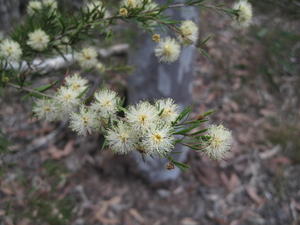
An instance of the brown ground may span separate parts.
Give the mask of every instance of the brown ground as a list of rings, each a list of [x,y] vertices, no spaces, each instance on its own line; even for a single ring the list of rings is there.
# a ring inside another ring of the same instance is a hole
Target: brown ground
[[[58,124],[43,123],[31,118],[31,108],[12,89],[1,99],[0,126],[12,141],[11,151],[32,151],[32,154],[23,154],[15,164],[2,165],[0,173],[0,224],[33,225],[88,224],[129,225],[263,225],[296,225],[300,223],[300,144],[298,136],[300,132],[299,115],[299,68],[295,71],[286,69],[280,58],[284,49],[276,55],[268,44],[273,43],[273,27],[280,26],[282,30],[296,32],[296,23],[278,18],[271,26],[267,19],[272,15],[257,16],[255,27],[243,33],[232,30],[227,19],[212,13],[203,13],[203,20],[210,22],[201,26],[203,37],[212,32],[215,37],[205,46],[211,59],[198,55],[194,98],[197,113],[210,109],[218,109],[212,121],[220,122],[232,129],[235,139],[231,156],[226,160],[219,162],[213,162],[194,152],[189,153],[188,163],[192,167],[175,182],[155,186],[147,184],[134,172],[131,159],[113,156],[107,151],[99,152],[99,137],[80,138]],[[294,57],[282,58],[299,66],[299,43],[289,45],[289,53],[296,52]],[[47,145],[35,147],[50,135],[56,134]],[[275,45],[283,38],[284,43],[291,41],[275,34]],[[267,33],[259,39],[255,34],[262,34],[267,24]],[[266,72],[265,67],[273,71]]]

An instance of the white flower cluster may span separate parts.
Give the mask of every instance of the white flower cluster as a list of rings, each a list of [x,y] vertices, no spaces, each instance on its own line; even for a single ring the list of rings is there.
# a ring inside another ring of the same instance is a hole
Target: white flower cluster
[[[84,94],[88,87],[88,80],[81,78],[77,73],[72,76],[66,77],[64,85],[58,89],[53,98],[46,98],[37,100],[33,110],[37,117],[49,121],[61,120],[65,121],[70,120],[70,128],[80,135],[86,135],[95,132],[100,132],[104,134],[108,145],[113,152],[119,154],[126,154],[132,151],[139,151],[142,155],[166,157],[174,148],[175,144],[178,139],[175,135],[178,135],[176,127],[181,114],[179,107],[171,98],[156,100],[153,105],[147,101],[142,101],[125,109],[121,105],[121,101],[116,92],[106,89],[102,89],[94,94],[94,100],[90,105],[86,105],[83,100]],[[204,140],[205,146],[204,153],[213,159],[222,159],[229,150],[232,142],[231,132],[221,125],[211,125],[208,129],[207,136],[207,140]],[[197,139],[195,144],[199,145]]]
[[[33,0],[29,2],[27,6],[27,13],[30,15],[32,15],[40,10],[44,7],[45,7],[49,8],[52,12],[56,10],[58,6],[57,1],[55,0],[43,0],[41,1],[37,0]]]
[[[240,0],[234,4],[233,7],[234,10],[238,10],[238,16],[236,17],[235,26],[241,28],[245,28],[249,26],[251,24],[253,15],[252,5],[246,0]]]
[[[209,138],[208,145],[204,151],[204,153],[208,155],[211,159],[216,159],[214,160],[222,159],[230,149],[232,144],[232,136],[231,132],[222,125],[211,125],[208,129],[208,134]]]
[[[198,28],[198,27],[194,22],[190,20],[187,20],[182,22],[181,26],[179,27],[180,35],[178,35],[178,37],[179,43],[175,38],[167,37],[165,38],[158,42],[158,43],[155,49],[155,53],[156,57],[158,57],[160,62],[163,62],[170,63],[174,62],[179,58],[181,49],[180,44],[180,43],[184,45],[194,44],[197,42],[199,33]]]
[[[91,47],[85,47],[87,48],[83,48],[79,53],[78,51],[75,55],[75,58],[77,61],[80,67],[84,69],[90,69],[94,68],[100,71],[100,72],[104,72],[105,68],[105,67],[102,63],[98,61],[97,56],[98,58],[98,54],[95,48]]]
[[[0,44],[0,58],[6,59],[6,60],[10,62],[15,61],[19,61],[19,60],[22,55],[22,50],[18,42],[16,42],[12,40],[4,39]]]
[[[174,146],[175,136],[174,138],[172,123],[175,121],[179,114],[179,107],[170,99],[166,99],[162,100],[157,100],[153,105],[148,102],[144,101],[129,107],[125,114],[125,118],[120,122],[118,122],[117,126],[109,130],[108,131],[106,137],[109,145],[114,152],[121,154],[125,154],[133,150],[137,150],[146,155],[157,155],[162,157],[171,152]]]
[[[98,0],[91,0],[93,1],[89,1],[86,3],[84,8],[85,12],[103,13],[104,13],[104,18],[108,18],[110,16],[110,12],[105,8],[102,1]]]
[[[33,49],[38,51],[42,51],[46,49],[47,48],[50,41],[50,38],[48,34],[47,36],[47,33],[41,29],[38,29],[28,34],[28,38],[27,45],[28,45]]]
[[[65,85],[59,88],[52,99],[45,98],[37,100],[37,101],[33,110],[38,118],[48,120],[46,121],[64,120],[68,119],[70,113],[74,112],[82,102],[82,93],[87,89],[87,85],[88,81],[82,78],[77,74],[66,78]]]

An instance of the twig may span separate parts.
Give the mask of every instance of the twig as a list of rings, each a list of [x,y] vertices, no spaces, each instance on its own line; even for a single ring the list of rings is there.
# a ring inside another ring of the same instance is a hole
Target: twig
[[[53,96],[49,95],[46,94],[35,90],[27,87],[23,87],[12,83],[10,82],[6,83],[8,86],[18,89],[31,93],[35,93],[36,94],[41,95],[48,98],[53,98]]]

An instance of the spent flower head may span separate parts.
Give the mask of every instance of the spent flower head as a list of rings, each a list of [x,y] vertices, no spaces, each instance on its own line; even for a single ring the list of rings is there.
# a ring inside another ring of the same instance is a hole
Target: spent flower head
[[[216,159],[216,160],[224,158],[225,154],[230,150],[232,143],[232,136],[231,132],[222,125],[211,125],[208,129],[208,134],[209,138],[208,145],[205,149],[204,152],[206,155],[212,159]]]
[[[46,33],[46,32],[41,29],[38,29],[28,34],[28,38],[27,45],[28,45],[33,49],[38,51],[42,51],[46,49],[48,46],[50,39],[50,38]]]
[[[158,57],[160,62],[164,62],[169,63],[176,61],[179,57],[180,53],[180,46],[178,42],[175,39],[169,37],[162,39],[157,45],[157,46],[155,49],[155,53],[156,57]]]
[[[16,42],[12,40],[4,39],[0,44],[0,58],[3,58],[8,61],[19,61],[20,58],[22,54],[22,50],[18,42]]]

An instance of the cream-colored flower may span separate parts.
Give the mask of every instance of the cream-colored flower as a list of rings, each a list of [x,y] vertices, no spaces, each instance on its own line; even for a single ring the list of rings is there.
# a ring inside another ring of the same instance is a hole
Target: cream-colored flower
[[[85,79],[81,77],[80,77],[78,73],[75,73],[75,74],[71,76],[67,76],[65,79],[66,86],[77,92],[81,93],[86,90],[88,82],[89,81]]]
[[[28,38],[29,36],[28,42],[27,40],[27,45],[28,45],[33,49],[38,51],[42,51],[46,49],[48,46],[50,39],[50,37],[45,33],[46,32],[40,29],[38,29],[33,32],[29,33]]]
[[[1,42],[0,43],[0,58],[3,58],[8,61],[19,61],[20,58],[22,54],[22,50],[18,42],[17,42],[10,40],[6,39]]]
[[[78,133],[79,135],[83,135],[86,136],[87,134],[91,134],[93,130],[97,127],[98,122],[96,118],[97,117],[96,113],[92,110],[91,110],[84,106],[81,106],[80,109],[79,113],[71,113],[70,120],[70,128],[74,131]]]
[[[155,49],[155,53],[156,57],[158,57],[160,62],[164,62],[169,63],[176,61],[179,57],[180,53],[180,46],[178,42],[175,39],[168,37],[160,41]]]
[[[126,154],[135,149],[135,146],[137,139],[136,133],[134,131],[129,125],[121,121],[120,121],[116,127],[115,125],[112,129],[108,130],[108,131],[105,137],[108,143],[108,144],[112,151],[118,154]]]
[[[29,15],[33,15],[36,11],[38,11],[42,9],[42,5],[40,1],[34,0],[33,0],[29,2],[27,6],[27,12]]]
[[[142,6],[143,0],[123,0],[121,4],[122,7],[131,8],[138,8]]]
[[[95,49],[91,47],[86,47],[88,48],[83,48],[80,52],[75,55],[76,59],[81,67],[85,69],[90,69],[96,66],[98,62],[97,59],[98,54],[96,50]]]
[[[44,98],[42,99],[38,99],[35,103],[35,105],[33,109],[34,114],[40,119],[44,119],[47,121],[55,121],[57,118],[57,108],[55,103],[52,99],[48,99]]]
[[[56,101],[58,109],[57,109],[59,113],[60,119],[66,119],[66,117],[68,117],[70,113],[74,112],[74,111],[79,104],[80,106],[81,100],[79,97],[80,93],[79,91],[75,91],[71,88],[62,86],[57,92],[55,98],[56,96]]]
[[[178,38],[179,38],[180,42],[182,42],[184,44],[194,44],[196,43],[198,39],[199,31],[198,27],[194,22],[190,20],[186,20],[185,22],[184,20],[179,28],[181,33]]]
[[[106,69],[105,65],[103,63],[99,62],[98,62],[95,67],[97,71],[98,70],[100,73],[104,73]]]
[[[141,102],[134,106],[130,106],[127,112],[126,113],[126,118],[127,120],[134,129],[139,130],[140,134],[147,132],[148,129],[156,125],[158,118],[158,112],[156,108],[154,106],[147,102]]]
[[[145,149],[145,154],[153,155],[157,154],[162,157],[166,156],[169,153],[173,150],[174,146],[174,137],[171,133],[171,127],[167,126],[160,128],[153,128],[149,129],[144,138],[142,142],[142,144]]]
[[[251,24],[253,15],[252,5],[246,0],[240,0],[233,5],[233,9],[236,10],[240,10],[238,11],[238,15],[236,18],[235,24],[234,24],[236,27],[245,28],[249,26]]]
[[[56,10],[58,8],[58,4],[56,0],[43,0],[43,5],[47,7],[49,7],[53,10]]]
[[[230,150],[232,143],[232,136],[231,132],[222,125],[211,125],[208,129],[208,134],[209,138],[208,145],[205,149],[204,152],[209,157],[212,159],[216,159],[216,160],[224,158],[225,154]]]
[[[168,124],[170,124],[176,120],[179,115],[179,106],[175,104],[173,99],[169,98],[165,99],[157,100],[155,104],[160,114],[159,115],[162,120]]]
[[[106,89],[104,89],[96,93],[95,94],[95,101],[91,106],[92,109],[98,113],[101,118],[103,118],[107,119],[113,116],[117,113],[118,109],[118,106],[120,102],[120,98],[118,97],[116,92]]]

